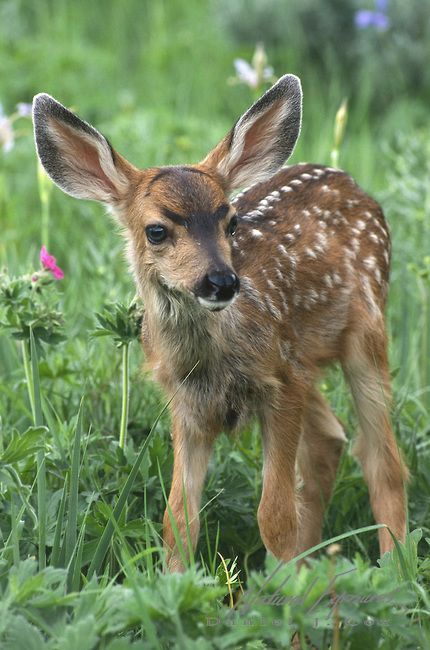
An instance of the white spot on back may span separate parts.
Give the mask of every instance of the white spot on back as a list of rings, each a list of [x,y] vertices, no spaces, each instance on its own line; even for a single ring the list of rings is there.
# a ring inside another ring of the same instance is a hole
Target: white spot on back
[[[351,209],[359,204],[359,200],[355,199],[347,199],[346,202],[346,206]]]
[[[357,253],[358,253],[360,249],[360,243],[358,239],[354,238],[353,238],[351,242],[352,247],[356,254]]]
[[[256,238],[261,238],[263,236],[261,231],[257,229],[251,229],[251,235]]]
[[[369,270],[373,270],[376,266],[376,261],[375,257],[371,256],[369,256],[363,260],[363,265]]]
[[[307,256],[313,259],[316,259],[317,257],[317,256],[314,250],[313,250],[308,247],[305,248],[305,254],[306,252]]]
[[[324,275],[323,280],[327,287],[331,288],[333,287],[333,281],[329,273],[328,273]]]

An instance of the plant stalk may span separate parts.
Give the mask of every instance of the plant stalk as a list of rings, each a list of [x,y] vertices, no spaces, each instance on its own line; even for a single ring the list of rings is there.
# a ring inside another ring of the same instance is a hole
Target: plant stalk
[[[39,528],[38,533],[38,546],[39,570],[46,568],[46,505],[47,501],[46,494],[46,475],[45,452],[42,450],[37,452],[37,497]],[[42,401],[41,396],[39,370],[36,346],[33,332],[30,326],[31,380],[32,378],[31,386],[33,394],[34,404],[34,426],[43,426]]]
[[[33,381],[30,364],[29,346],[29,342],[25,340],[22,340],[22,352],[24,368],[26,380],[29,399],[31,408],[33,422],[35,425],[36,417],[35,405],[34,394],[34,388]]]
[[[130,343],[123,344],[122,371],[122,405],[121,418],[119,442],[119,447],[124,450],[126,443],[126,441],[129,408],[129,351]]]

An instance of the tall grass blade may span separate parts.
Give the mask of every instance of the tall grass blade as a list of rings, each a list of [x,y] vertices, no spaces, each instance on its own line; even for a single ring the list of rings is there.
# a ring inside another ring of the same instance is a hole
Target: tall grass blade
[[[382,528],[389,528],[384,524],[375,524],[350,531],[331,538],[314,546],[299,554],[286,563],[280,561],[270,575],[265,580],[256,596],[246,603],[242,601],[245,608],[248,610],[260,595],[265,586],[269,584],[276,574],[281,570],[283,566],[294,565],[301,560],[315,552],[330,545],[353,536],[367,532],[373,531]]]
[[[50,564],[55,567],[61,566],[60,562],[61,544],[61,539],[63,527],[64,516],[67,493],[67,475],[66,475],[59,507],[58,510],[57,518]]]
[[[70,478],[68,513],[66,529],[66,538],[65,559],[66,565],[70,562],[76,545],[77,535],[78,498],[79,490],[80,445],[81,444],[82,424],[83,398],[79,408],[76,424],[74,440],[73,445]]]
[[[78,541],[78,545],[76,551],[76,555],[75,559],[70,568],[68,578],[68,591],[78,591],[80,586],[80,582],[82,563],[86,524],[84,522],[81,529]]]

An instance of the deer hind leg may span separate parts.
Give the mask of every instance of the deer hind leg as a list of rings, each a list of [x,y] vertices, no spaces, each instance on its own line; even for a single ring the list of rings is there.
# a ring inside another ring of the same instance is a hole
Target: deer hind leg
[[[298,549],[299,553],[318,544],[321,540],[324,513],[330,499],[344,443],[346,439],[342,426],[331,410],[327,402],[316,388],[310,395],[304,412],[302,434],[299,445],[298,456],[298,468],[304,484],[300,496],[300,507]]]
[[[364,476],[368,486],[372,511],[376,522],[386,524],[398,540],[405,541],[406,521],[405,484],[408,474],[390,424],[389,414],[390,400],[390,386],[385,331],[380,327],[374,325],[372,330],[352,334],[347,342],[346,351],[343,361],[344,372],[351,388],[359,421],[359,436],[353,452],[362,465]],[[393,548],[393,541],[387,529],[383,528],[378,531],[381,555]]]

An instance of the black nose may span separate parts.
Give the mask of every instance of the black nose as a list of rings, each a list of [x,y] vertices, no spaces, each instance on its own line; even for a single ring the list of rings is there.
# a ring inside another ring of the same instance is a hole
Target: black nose
[[[239,279],[235,273],[229,270],[227,271],[213,271],[206,275],[203,283],[205,296],[204,297],[211,299],[215,299],[218,301],[227,301],[232,299],[235,294],[239,289],[240,284]]]

